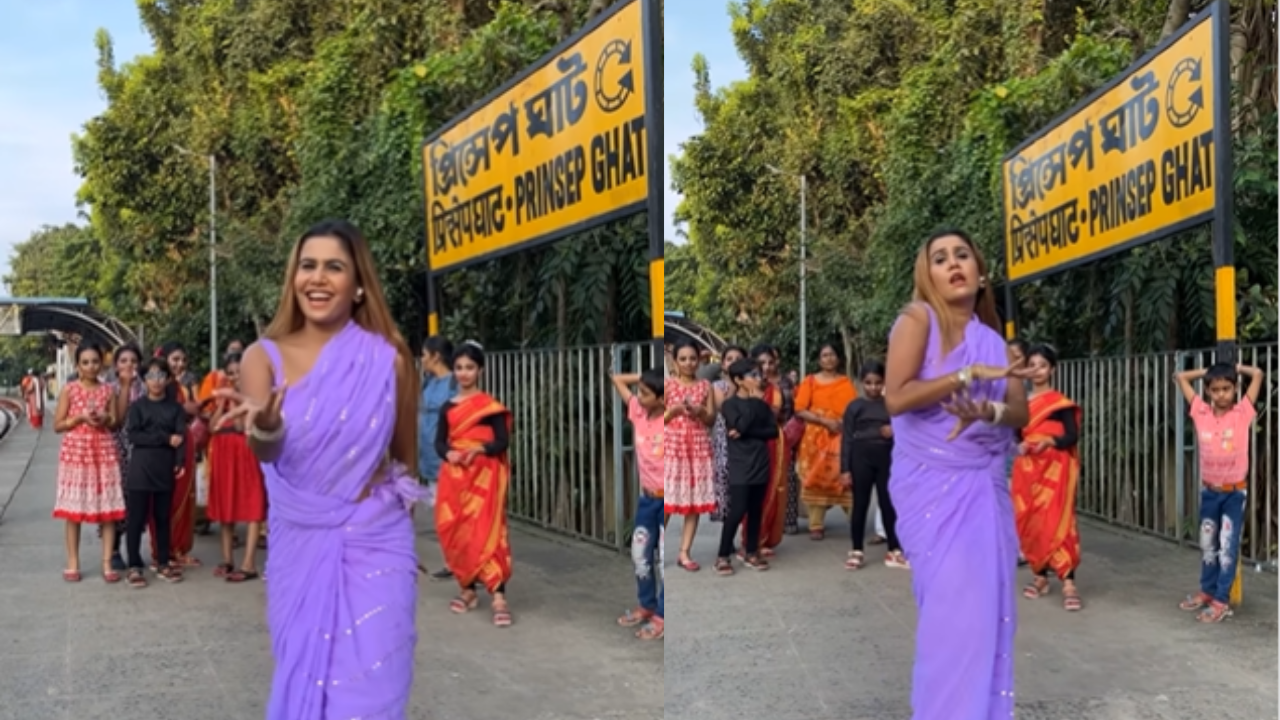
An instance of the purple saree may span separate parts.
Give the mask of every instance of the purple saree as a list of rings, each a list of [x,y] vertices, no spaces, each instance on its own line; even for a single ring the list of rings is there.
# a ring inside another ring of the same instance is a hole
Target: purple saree
[[[267,720],[404,720],[411,690],[416,635],[417,564],[414,529],[407,509],[422,491],[399,465],[383,470],[396,421],[396,351],[389,342],[352,322],[325,345],[311,372],[288,388],[283,411],[287,428],[283,453],[276,463],[263,465],[270,503],[271,553],[268,561],[267,614],[276,664]],[[279,350],[271,341],[260,342],[271,357],[277,385],[285,378]],[[357,498],[380,470],[387,476],[362,502]]]
[[[900,415],[891,420],[895,439],[891,488],[898,519],[897,531],[913,569],[913,590],[919,608],[912,696],[914,720],[1008,720],[1014,707],[1013,645],[1016,629],[1015,582],[1018,548],[1011,498],[1003,468],[1014,436],[1009,428],[974,423],[955,439],[946,441],[956,422],[940,405]],[[963,342],[943,358],[938,322],[930,309],[930,333],[920,378],[926,380],[954,372],[969,364],[1007,365],[1006,345],[997,333],[974,318],[966,328]],[[1006,382],[976,382],[970,392],[975,399],[1003,400]]]

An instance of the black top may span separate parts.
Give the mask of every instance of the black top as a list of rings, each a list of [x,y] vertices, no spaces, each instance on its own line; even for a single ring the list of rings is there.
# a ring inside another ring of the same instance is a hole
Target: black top
[[[1054,438],[1054,448],[1062,450],[1067,450],[1076,446],[1079,438],[1079,430],[1076,420],[1076,410],[1072,408],[1062,408],[1050,414],[1050,418],[1059,422],[1063,427],[1063,435]],[[1019,439],[1023,439],[1023,432],[1019,430]]]
[[[181,446],[174,448],[171,443],[172,436],[184,437],[186,430],[186,414],[181,405],[169,398],[154,400],[149,397],[144,397],[130,404],[126,426],[129,440],[133,447],[125,482],[125,489],[131,491],[172,492],[174,488],[176,470],[184,466],[185,455]]]
[[[485,418],[481,423],[492,428],[494,438],[492,442],[484,444],[483,449],[484,454],[490,456],[497,456],[507,451],[509,444],[509,435],[506,417],[502,414],[494,414]],[[449,439],[450,430],[448,418],[448,413],[457,404],[452,400],[448,400],[441,408],[434,445],[437,455],[441,458],[445,458],[450,450]]]
[[[892,449],[893,439],[883,437],[882,429],[890,424],[890,417],[883,396],[876,399],[859,397],[848,405],[843,416],[841,450],[841,473],[851,472],[851,461],[855,446],[864,450],[873,449]]]
[[[729,437],[727,442],[728,452],[728,480],[730,485],[762,485],[768,483],[770,466],[767,441],[777,439],[779,432],[773,409],[760,398],[745,398],[734,395],[724,401],[721,410],[727,433],[736,430],[739,437]]]

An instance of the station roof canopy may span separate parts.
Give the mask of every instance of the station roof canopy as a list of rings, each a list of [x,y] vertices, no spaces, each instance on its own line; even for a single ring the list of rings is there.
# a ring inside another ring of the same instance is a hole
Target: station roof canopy
[[[720,353],[729,343],[713,331],[689,318],[683,313],[676,311],[664,311],[664,337],[667,342],[672,342],[678,337],[686,337],[691,339],[701,347],[715,353]]]
[[[0,335],[15,336],[54,332],[60,332],[79,336],[81,341],[107,347],[114,347],[138,340],[136,333],[122,322],[93,308],[92,304],[84,298],[18,297],[0,297]]]

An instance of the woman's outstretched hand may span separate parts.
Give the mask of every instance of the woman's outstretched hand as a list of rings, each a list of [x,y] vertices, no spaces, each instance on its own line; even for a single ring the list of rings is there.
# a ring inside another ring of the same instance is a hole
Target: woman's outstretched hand
[[[215,391],[215,397],[229,401],[235,406],[223,416],[217,429],[223,429],[230,426],[237,421],[242,421],[245,428],[254,428],[264,433],[276,432],[283,424],[282,408],[287,388],[282,385],[270,393],[265,403],[259,404],[232,388],[223,388]]]

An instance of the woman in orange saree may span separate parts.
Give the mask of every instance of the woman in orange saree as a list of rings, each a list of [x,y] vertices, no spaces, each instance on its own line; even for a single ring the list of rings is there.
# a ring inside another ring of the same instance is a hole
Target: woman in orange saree
[[[795,415],[807,424],[797,452],[797,470],[802,486],[801,499],[808,511],[810,539],[817,541],[825,538],[825,516],[831,507],[840,506],[847,515],[851,513],[852,493],[840,481],[840,461],[843,414],[846,408],[857,396],[853,383],[842,372],[843,361],[835,344],[826,343],[819,350],[820,372],[806,377],[797,390],[795,401]]]
[[[436,451],[442,459],[437,489],[436,526],[446,563],[459,584],[462,592],[449,605],[455,614],[465,614],[479,605],[478,585],[482,584],[493,597],[493,622],[496,627],[509,627],[513,620],[506,598],[506,585],[512,576],[513,562],[508,535],[507,500],[511,473],[507,454],[512,415],[503,405],[476,387],[484,364],[484,355],[479,345],[469,341],[457,351],[454,361],[454,375],[459,389],[458,394],[443,406],[435,440]]]
[[[1064,609],[1077,612],[1084,607],[1075,583],[1075,573],[1081,561],[1081,549],[1075,508],[1080,469],[1078,438],[1083,412],[1078,405],[1050,386],[1057,359],[1055,351],[1045,345],[1032,348],[1026,357],[1033,385],[1029,405],[1030,420],[1023,431],[1013,471],[1012,490],[1018,533],[1023,553],[1034,574],[1033,582],[1024,589],[1027,599],[1039,599],[1050,592],[1048,573],[1051,569],[1063,583]]]

